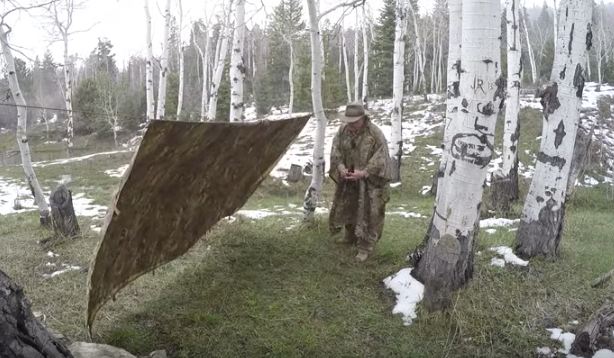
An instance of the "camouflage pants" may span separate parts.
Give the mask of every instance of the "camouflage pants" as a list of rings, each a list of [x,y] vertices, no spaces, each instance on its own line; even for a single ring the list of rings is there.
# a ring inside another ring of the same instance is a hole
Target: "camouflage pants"
[[[367,185],[365,190],[362,193],[357,186],[351,185],[342,192],[344,194],[334,199],[339,202],[333,204],[334,209],[331,212],[331,219],[332,227],[343,225],[345,229],[345,237],[346,241],[356,243],[359,248],[368,251],[372,251],[375,245],[382,235],[385,216],[385,208],[389,198],[387,188],[383,188]]]

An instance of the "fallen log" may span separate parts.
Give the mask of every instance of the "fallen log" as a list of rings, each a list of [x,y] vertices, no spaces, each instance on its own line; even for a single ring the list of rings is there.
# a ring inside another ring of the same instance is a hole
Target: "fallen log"
[[[604,285],[606,282],[614,276],[614,269],[602,275],[593,281],[593,282],[591,286],[594,288]]]
[[[61,344],[33,315],[30,303],[25,296],[22,289],[12,281],[5,273],[0,270],[0,357],[5,358],[56,358],[73,357],[66,347]]]
[[[614,303],[608,302],[593,314],[583,326],[577,331],[575,340],[572,344],[570,352],[576,356],[587,357],[592,357],[595,352],[601,349],[605,349],[614,350]]]

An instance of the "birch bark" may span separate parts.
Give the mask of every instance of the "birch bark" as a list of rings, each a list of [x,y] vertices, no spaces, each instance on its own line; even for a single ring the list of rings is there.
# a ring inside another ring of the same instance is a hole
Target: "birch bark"
[[[216,63],[211,82],[211,89],[209,92],[210,98],[207,118],[210,122],[216,119],[217,105],[219,94],[218,92],[223,74],[226,58],[228,51],[228,40],[230,36],[231,27],[230,20],[230,10],[232,5],[232,1],[230,1],[226,18],[217,40],[216,59]]]
[[[304,220],[309,222],[314,220],[315,211],[321,193],[325,170],[324,147],[325,134],[327,119],[324,112],[321,93],[322,69],[322,57],[321,36],[319,26],[319,20],[314,0],[307,0],[310,28],[310,39],[312,60],[311,73],[311,85],[313,112],[317,122],[317,126],[315,136],[313,154],[313,162],[312,179],[310,185],[306,191],[303,204],[304,214]]]
[[[8,42],[8,38],[7,33],[11,31],[6,24],[0,22],[0,46],[5,64],[5,75],[8,80],[11,93],[17,107],[17,124],[16,135],[21,157],[22,164],[28,185],[34,194],[34,199],[39,211],[40,223],[43,225],[49,225],[49,208],[36,175],[32,166],[30,149],[27,134],[27,103],[21,91],[15,67],[15,63],[11,48]]]
[[[342,40],[343,56],[345,71],[346,88],[347,98],[348,103],[352,101],[351,81],[350,76],[349,67],[348,65],[347,46],[344,32],[343,34],[342,32]]]
[[[505,88],[504,82],[500,77],[500,9],[499,0],[463,0],[462,5],[462,47],[461,51],[462,67],[460,76],[458,116],[450,123],[447,129],[451,138],[449,157],[445,180],[445,200],[436,209],[424,257],[418,263],[415,274],[425,285],[424,301],[428,310],[442,309],[450,305],[452,292],[466,284],[473,275],[474,245],[477,235],[483,187],[487,172],[487,167],[493,155],[494,132],[499,105],[503,99]]]
[[[582,96],[585,79],[584,68],[588,52],[592,44],[591,19],[592,2],[588,0],[563,0],[560,4],[559,25],[556,51],[551,78],[551,85],[541,93],[544,114],[542,138],[535,171],[529,192],[526,199],[517,236],[517,253],[523,257],[545,256],[554,258],[558,255],[564,220],[566,190],[575,143],[582,100]]]
[[[395,13],[395,37],[393,59],[393,109],[391,115],[391,134],[390,151],[393,163],[392,178],[394,182],[401,182],[400,171],[403,147],[402,129],[403,99],[403,93],[405,58],[405,45],[407,21],[408,4],[409,0],[396,0]]]
[[[243,87],[246,68],[244,63],[243,54],[245,31],[245,0],[236,0],[233,45],[231,56],[230,79],[231,94],[230,102],[230,122],[236,122],[243,121],[244,99]]]
[[[518,0],[506,0],[507,58],[507,86],[503,140],[503,155],[502,170],[493,175],[492,186],[493,198],[497,198],[498,203],[496,205],[507,210],[511,201],[517,200],[519,196],[518,185],[518,148],[520,129],[518,117],[520,106],[519,98],[522,75],[521,56],[521,46],[519,30],[519,21]]]
[[[158,102],[157,106],[156,119],[160,120],[164,119],[165,114],[166,92],[166,86],[168,71],[168,58],[170,42],[170,28],[171,24],[170,5],[171,1],[167,0],[166,4],[165,13],[164,43],[163,48],[163,53],[160,60],[160,75],[158,91]]]
[[[534,84],[536,83],[538,79],[537,75],[537,71],[535,59],[529,36],[525,18],[525,14],[524,11],[521,17],[520,15],[520,20],[521,20],[524,31],[527,47],[527,51],[529,56],[529,60],[531,68],[531,75],[532,83]]]
[[[362,101],[364,108],[368,108],[368,91],[369,87],[368,85],[369,63],[369,50],[368,31],[368,27],[367,16],[364,3],[362,7],[363,22],[361,27],[362,31],[363,45],[363,68],[362,89],[361,93],[362,97]]]
[[[184,58],[184,51],[181,34],[183,27],[183,14],[182,1],[178,0],[179,14],[178,44],[179,52],[179,79],[178,98],[176,116],[176,120],[179,120],[181,115],[183,105],[184,91],[184,73],[185,69]]]
[[[146,66],[146,81],[145,85],[146,89],[146,107],[147,123],[154,119],[155,113],[154,82],[153,84],[153,57],[151,29],[151,17],[149,7],[149,0],[144,0],[145,15],[146,21],[146,47],[147,51]]]

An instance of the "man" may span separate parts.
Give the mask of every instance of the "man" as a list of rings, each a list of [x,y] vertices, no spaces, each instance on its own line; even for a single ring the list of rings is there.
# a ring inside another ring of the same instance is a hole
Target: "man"
[[[383,228],[386,204],[389,199],[388,184],[391,179],[391,166],[386,139],[381,130],[371,122],[361,103],[351,103],[346,106],[345,112],[341,119],[343,123],[339,129],[333,141],[330,163],[330,176],[336,184],[336,189],[329,220],[331,233],[339,233],[344,226],[345,230],[344,236],[339,242],[350,244],[356,244],[359,249],[355,259],[361,262],[365,261],[373,250],[374,246],[381,236]]]

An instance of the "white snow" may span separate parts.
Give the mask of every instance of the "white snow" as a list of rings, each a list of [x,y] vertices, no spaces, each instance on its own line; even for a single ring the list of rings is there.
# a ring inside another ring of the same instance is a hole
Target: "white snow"
[[[107,211],[107,207],[102,205],[92,204],[93,199],[85,198],[83,193],[80,193],[73,195],[73,205],[75,212],[78,216],[97,217],[104,217]]]
[[[514,254],[512,248],[505,246],[499,246],[497,247],[493,247],[488,250],[493,251],[499,255],[503,257],[504,262],[514,265],[523,266],[528,266],[528,261],[523,260]]]
[[[489,218],[480,221],[480,228],[493,227],[508,227],[516,224],[520,222],[520,219],[513,219],[515,220],[504,218]]]
[[[432,187],[427,185],[428,186],[423,186],[421,190],[420,189],[420,194],[424,196],[426,195],[430,192]]]
[[[497,232],[497,230],[495,229],[489,228],[491,229],[486,229],[485,232],[487,232],[489,234],[493,234]]]
[[[119,167],[120,168],[105,170],[104,173],[112,177],[122,177],[129,166],[128,164],[124,165]]]
[[[415,148],[414,142],[417,137],[432,135],[435,129],[443,125],[443,113],[431,110],[431,108],[440,104],[443,99],[439,96],[432,96],[433,102],[420,104],[424,109],[418,111],[403,113],[403,155],[407,157]],[[316,132],[317,124],[315,118],[311,118],[304,128],[272,171],[271,176],[284,179],[293,163],[304,168],[307,164],[312,162],[314,137]],[[389,142],[391,137],[390,114],[393,108],[391,99],[383,99],[374,101],[369,104],[369,111],[373,123],[379,127]],[[324,155],[328,171],[329,159],[332,142],[341,122],[333,116],[329,116],[326,129]],[[343,111],[345,107],[341,106],[339,110]]]
[[[96,232],[96,233],[100,233],[101,231],[101,227],[99,227],[95,225],[91,225],[90,228],[90,230]]]
[[[65,264],[62,264],[63,269],[61,270],[56,271],[50,274],[43,274],[43,277],[46,278],[52,278],[58,276],[67,272],[72,271],[80,270],[81,268],[82,267]]]
[[[394,314],[401,314],[404,326],[411,325],[412,321],[417,317],[416,312],[416,306],[423,299],[424,288],[423,284],[416,280],[411,275],[412,268],[404,268],[397,273],[384,279],[383,281],[386,287],[395,292],[396,296],[397,302],[392,312]]]
[[[17,213],[36,209],[30,190],[23,186],[4,178],[0,177],[0,215],[5,215],[13,213]],[[17,209],[15,204],[18,204]]]
[[[48,251],[46,255],[49,257],[54,258],[54,257],[58,257],[60,255],[52,252],[53,251]]]
[[[567,354],[568,354],[572,344],[575,339],[575,334],[568,332],[563,332],[562,329],[556,328],[548,329],[546,330],[552,333],[551,334],[550,339],[557,340],[563,343],[564,348],[558,351]]]
[[[237,214],[253,220],[257,220],[278,214],[273,212],[262,210],[240,210],[235,213]]]
[[[500,258],[494,257],[491,260],[491,265],[493,266],[504,267],[505,265],[505,260]]]
[[[540,347],[536,349],[536,353],[542,355],[549,356],[552,354],[552,350],[548,347]]]
[[[129,150],[120,150],[118,151],[112,151],[95,153],[83,156],[63,159],[37,162],[32,163],[33,167],[44,167],[54,165],[60,165],[87,160],[99,156],[107,155],[111,155],[130,152]]]
[[[610,350],[606,349],[601,349],[594,353],[593,358],[614,358],[614,352]]]
[[[389,211],[391,212],[387,212],[387,214],[392,215],[399,215],[405,218],[425,218],[425,216],[421,214],[413,212],[399,211]]]
[[[390,187],[393,188],[397,188],[397,187],[401,186],[402,183],[401,182],[397,182],[395,183],[390,183]]]

